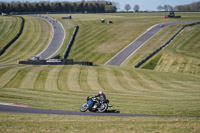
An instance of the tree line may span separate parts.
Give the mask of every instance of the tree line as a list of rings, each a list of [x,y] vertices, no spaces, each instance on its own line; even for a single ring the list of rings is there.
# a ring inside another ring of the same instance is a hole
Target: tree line
[[[113,5],[112,2],[106,1],[92,1],[86,2],[83,0],[80,2],[58,2],[60,1],[54,2],[45,1],[37,2],[19,2],[21,1],[15,2],[0,2],[0,13],[4,13],[19,12],[61,12],[78,13],[86,13],[84,12],[91,13],[103,13],[116,12],[117,10],[116,6]]]
[[[194,2],[190,4],[184,5],[180,5],[175,7],[176,10],[178,11],[182,11],[195,12],[199,12],[200,10],[200,1],[198,2]]]
[[[134,4],[133,11],[135,12],[139,12],[140,7],[137,3],[135,6]],[[124,9],[128,12],[130,9],[131,11],[131,7],[130,4],[125,4]]]
[[[165,11],[170,11],[175,10],[173,11],[188,12],[199,12],[200,10],[200,1],[198,2],[194,2],[190,4],[183,5],[179,5],[174,7],[170,5],[162,5],[164,6],[160,5],[156,8],[160,11],[164,10]]]

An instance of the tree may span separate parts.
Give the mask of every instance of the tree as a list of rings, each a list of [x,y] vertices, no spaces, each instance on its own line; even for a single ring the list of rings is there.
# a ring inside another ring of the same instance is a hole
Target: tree
[[[117,9],[115,10],[120,10],[120,6],[119,2],[112,2],[112,5]]]
[[[140,8],[138,4],[136,4],[133,9],[135,12],[139,12],[139,8]]]
[[[188,11],[186,12],[190,11],[195,12],[199,12],[200,10],[200,1],[198,2],[194,2],[190,4],[184,5],[179,5],[175,7],[175,10],[178,11]]]
[[[130,4],[126,4],[125,6],[125,10],[128,12],[131,8]]]
[[[163,7],[165,11],[169,11],[173,10],[173,6],[169,5],[164,5]]]
[[[58,2],[60,1],[50,2],[45,1],[37,2],[19,2],[21,1],[15,2],[0,2],[0,13],[5,12],[5,13],[16,12],[84,12],[84,11],[101,13],[108,12],[116,12],[116,6],[113,5],[112,2],[104,1],[97,1],[85,2],[85,0],[82,0],[82,2]]]
[[[160,4],[157,8],[158,11],[160,11],[164,9],[164,6],[163,8]]]
[[[105,12],[116,12],[117,9],[113,6],[111,5],[106,5],[105,8]]]

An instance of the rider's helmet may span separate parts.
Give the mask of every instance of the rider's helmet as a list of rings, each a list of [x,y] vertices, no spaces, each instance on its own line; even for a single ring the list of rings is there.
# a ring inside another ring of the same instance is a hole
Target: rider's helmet
[[[99,91],[100,96],[102,93],[103,95],[103,91]]]

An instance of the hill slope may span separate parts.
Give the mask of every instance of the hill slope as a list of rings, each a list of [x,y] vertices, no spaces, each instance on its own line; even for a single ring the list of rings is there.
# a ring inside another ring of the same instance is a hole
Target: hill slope
[[[16,63],[18,59],[19,60],[29,59],[31,54],[39,54],[48,44],[51,38],[52,31],[50,26],[49,23],[44,20],[37,18],[32,17],[24,16],[25,22],[24,29],[20,37],[14,42],[12,46],[11,45],[1,57],[0,55],[0,61],[3,62],[14,62]],[[9,36],[6,36],[6,38],[7,40]]]
[[[1,90],[0,100],[3,102],[12,102],[30,105],[34,107],[49,108],[72,110],[79,110],[79,106],[84,102],[86,97],[91,93],[96,93],[100,90],[103,90],[111,101],[111,104],[114,104],[114,109],[119,110],[123,113],[133,113],[156,114],[173,114],[200,115],[198,110],[200,109],[198,105],[199,95],[200,78],[194,76],[188,75],[164,73],[145,70],[133,69],[114,67],[105,67],[69,66],[36,66],[14,65],[12,66],[0,67],[0,74]],[[179,104],[179,108],[175,107]]]
[[[21,19],[17,17],[4,16],[0,16],[0,42],[1,42],[0,46],[0,50],[10,41],[15,37],[19,30],[21,25]]]

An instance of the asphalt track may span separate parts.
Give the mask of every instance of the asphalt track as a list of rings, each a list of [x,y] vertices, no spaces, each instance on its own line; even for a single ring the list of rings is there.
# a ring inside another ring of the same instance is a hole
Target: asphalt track
[[[109,61],[104,64],[106,65],[111,65],[120,66],[124,62],[142,46],[152,37],[161,30],[167,26],[181,24],[185,24],[194,22],[198,22],[196,21],[179,21],[177,22],[170,22],[157,24],[151,27],[145,32],[141,35],[135,40],[132,42],[126,47],[110,59]]]
[[[0,105],[0,112],[15,113],[20,113],[37,114],[46,114],[63,115],[76,115],[93,116],[124,116],[141,117],[200,117],[200,116],[192,115],[159,115],[143,114],[129,114],[117,113],[113,113],[113,111],[109,111],[105,113],[86,112],[72,111],[59,110],[45,109],[32,108],[24,107],[13,106],[5,105]]]
[[[48,17],[39,17],[47,21],[51,24],[53,31],[53,37],[51,41],[45,50],[41,52],[38,56],[40,56],[41,59],[46,59],[48,58],[58,51],[62,45],[65,37],[65,31],[61,23],[58,21]]]

